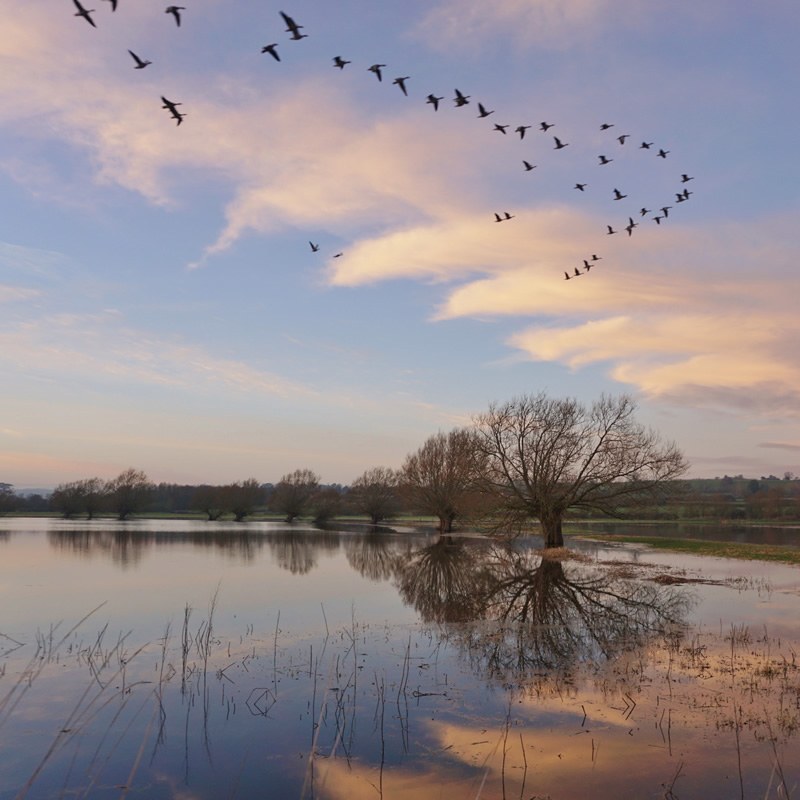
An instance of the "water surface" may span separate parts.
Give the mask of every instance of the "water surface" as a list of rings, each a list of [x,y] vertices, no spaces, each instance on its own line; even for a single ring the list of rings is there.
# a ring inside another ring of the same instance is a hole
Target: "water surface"
[[[0,798],[115,797],[179,798],[416,798],[465,797],[584,798],[589,784],[594,797],[783,797],[800,782],[800,614],[800,573],[793,567],[651,552],[647,548],[572,542],[582,552],[566,561],[542,560],[533,541],[506,547],[477,538],[457,539],[406,533],[325,531],[297,525],[137,521],[130,522],[0,519]]]

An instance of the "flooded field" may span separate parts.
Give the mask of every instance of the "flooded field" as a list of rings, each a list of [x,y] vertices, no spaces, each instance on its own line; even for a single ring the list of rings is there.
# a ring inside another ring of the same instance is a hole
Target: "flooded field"
[[[643,547],[601,545],[573,540],[562,557],[542,559],[537,540],[506,546],[476,538],[445,538],[412,534],[338,532],[263,523],[130,522],[0,519],[0,798],[332,798],[586,798],[665,798],[782,798],[800,795],[800,572],[793,567],[650,552]]]

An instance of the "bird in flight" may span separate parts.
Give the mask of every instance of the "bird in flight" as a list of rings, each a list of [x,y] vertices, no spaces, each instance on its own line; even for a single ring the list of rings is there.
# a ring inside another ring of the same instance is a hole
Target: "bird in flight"
[[[629,223],[625,228],[629,236],[629,238],[632,234],[634,228],[638,226],[638,222],[634,222],[633,218],[629,217]]]
[[[531,164],[531,163],[526,160],[523,160],[523,164],[526,171],[530,171],[534,169],[536,165]]]
[[[571,277],[568,272],[564,271],[565,280],[570,280],[571,278]]]
[[[166,8],[165,13],[171,14],[174,16],[177,26],[180,27],[181,23],[181,16],[180,12],[186,8],[173,5],[171,5]]]
[[[88,9],[84,8],[78,0],[73,0],[74,4],[77,9],[75,16],[80,16],[84,18],[92,27],[97,27],[90,15],[95,9]]]
[[[135,62],[135,69],[143,69],[152,63],[151,61],[142,59],[132,51],[128,50],[129,53]]]
[[[456,106],[461,107],[469,103],[469,96],[464,95],[457,89],[455,89],[455,94],[454,101]]]
[[[668,151],[660,148],[657,154],[658,156],[665,159],[667,155],[670,151]]]
[[[505,135],[507,135],[507,131],[508,125],[495,124],[494,126],[494,130],[498,131],[504,134]]]
[[[495,112],[492,110],[488,112],[482,103],[478,103],[479,118],[484,118]]]
[[[426,103],[433,105],[435,111],[438,111],[439,102],[445,98],[441,97],[438,97],[433,94],[429,94],[426,99]]]
[[[559,138],[554,136],[553,138],[554,138],[555,145],[554,149],[562,149],[567,146],[568,146],[568,143],[563,143]]]
[[[600,165],[604,165],[612,162],[614,160],[609,158],[604,155],[600,155],[598,156]]]
[[[506,221],[512,219],[516,215],[512,215],[506,211],[502,217],[499,213],[495,212],[495,222],[501,222]]]
[[[339,55],[333,58],[333,66],[338,68],[343,69],[346,65],[351,63],[350,61],[342,59]]]
[[[583,192],[588,184],[584,183],[576,183],[574,187],[574,188]]]
[[[592,265],[588,260],[584,259],[583,262],[585,269],[587,272],[591,269]]]
[[[681,179],[681,183],[685,183],[693,179],[693,176],[689,176],[685,173],[683,173]]]
[[[624,145],[626,140],[630,135],[626,134],[625,134],[618,136],[617,139],[620,145]]]
[[[300,30],[303,26],[298,24],[289,16],[280,10],[280,15],[287,26],[286,31],[291,34],[291,38],[295,40],[299,40],[307,37],[307,34],[301,34]]]
[[[615,234],[616,232],[612,227],[611,225],[607,225],[607,235]]]
[[[319,244],[316,244],[309,240],[309,244],[312,252],[318,252],[319,250]]]
[[[539,129],[544,132],[547,132],[548,128],[554,127],[554,124],[552,124],[545,122],[541,122],[540,125]]]
[[[666,218],[669,216],[668,212],[673,207],[669,206],[665,206],[660,209],[663,213],[663,217]]]
[[[640,210],[640,214],[642,217],[651,212],[650,211],[650,210],[645,207],[642,207]]]
[[[643,141],[640,145],[640,149],[650,149],[653,144],[653,142],[649,142]]]
[[[659,216],[654,216],[652,219],[659,225],[661,224],[661,220],[665,217],[664,216],[658,215]]]
[[[520,125],[515,130],[515,132],[519,133],[521,139],[524,139],[526,130],[530,128],[532,126],[528,126]]]
[[[410,76],[405,76],[403,77],[398,77],[393,80],[393,84],[398,86],[401,90],[406,97],[408,95],[405,83],[406,80],[410,79]]]
[[[374,64],[367,68],[367,71],[370,71],[374,73],[379,81],[382,81],[382,74],[381,69],[387,65],[384,64]]]
[[[180,125],[186,114],[178,111],[176,107],[182,103],[176,103],[169,100],[162,96],[161,99],[163,103],[163,108],[168,110],[176,121],[177,125]]]
[[[622,193],[621,191],[616,188],[615,187],[613,191],[614,193],[614,200],[619,200],[623,199],[627,197],[627,195]]]
[[[601,123],[600,130],[602,131],[606,130],[614,126],[612,122],[612,124],[607,123],[603,123],[602,125]]]
[[[268,45],[263,46],[261,52],[263,54],[269,53],[276,61],[281,61],[276,49],[278,43],[273,43]]]
[[[593,254],[592,257],[592,261],[597,261],[601,260],[601,257],[600,257],[595,254]]]

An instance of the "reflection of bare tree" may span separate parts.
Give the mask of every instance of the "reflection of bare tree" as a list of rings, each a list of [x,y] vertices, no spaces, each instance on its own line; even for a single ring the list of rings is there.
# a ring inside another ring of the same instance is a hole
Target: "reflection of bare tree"
[[[340,537],[338,533],[319,530],[309,531],[301,531],[285,530],[271,535],[268,540],[269,547],[275,561],[280,567],[289,571],[293,574],[305,574],[311,571],[317,564],[319,555],[323,553],[334,554],[340,549]]]
[[[350,537],[345,542],[345,550],[348,563],[363,576],[374,582],[387,581],[394,575],[400,564],[404,564],[411,555],[411,544],[406,540],[400,540],[384,533],[370,532],[363,535]]]
[[[403,600],[414,606],[425,622],[456,622],[472,620],[480,616],[483,595],[487,589],[485,583],[488,578],[485,560],[481,557],[486,548],[475,541],[444,536],[433,544],[416,551],[397,569],[396,584]]]
[[[492,561],[492,578],[482,599],[485,619],[498,623],[479,633],[470,643],[470,653],[478,658],[489,673],[498,676],[517,676],[529,674],[531,670],[567,670],[580,662],[596,662],[609,659],[622,652],[642,645],[647,637],[681,622],[692,603],[685,592],[643,581],[617,577],[606,568],[563,562],[529,551],[497,550]]]

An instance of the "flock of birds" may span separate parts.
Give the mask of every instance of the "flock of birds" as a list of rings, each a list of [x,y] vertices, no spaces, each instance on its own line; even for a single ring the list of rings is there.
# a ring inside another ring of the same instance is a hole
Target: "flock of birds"
[[[564,271],[564,280],[570,280],[588,273],[601,257],[594,253],[589,257],[582,259],[582,264],[573,268],[572,272]],[[673,205],[664,204],[655,215],[650,208],[642,206],[639,211],[639,219],[649,218],[658,225],[669,218]],[[307,38],[308,34],[302,33],[303,25],[298,25],[291,16],[280,10],[280,15],[285,25],[290,40],[297,41]],[[693,193],[685,185],[695,178],[683,172],[680,177],[681,190],[674,192],[675,198],[671,203],[676,204],[687,202]],[[177,109],[182,103],[172,101],[161,95],[162,106],[180,126],[187,114]],[[625,230],[629,238],[640,224],[632,216],[628,216],[627,224],[615,227],[609,223],[606,227],[606,235],[613,235]],[[557,135],[548,134],[554,123],[543,121],[538,124],[538,131],[552,136],[555,151],[561,151],[570,144]],[[93,27],[97,27],[91,15],[96,9],[86,9],[79,0],[72,0],[76,8],[75,16],[81,17]],[[181,26],[182,13],[187,8],[170,4],[164,11],[174,19],[177,28]],[[472,97],[455,88],[453,99],[455,108],[462,108],[470,104]],[[269,55],[277,62],[281,61],[277,41],[262,46],[261,53]],[[379,82],[383,82],[385,64],[377,63],[367,66],[367,71],[373,73]],[[143,69],[153,63],[128,49],[136,69]],[[409,76],[397,76],[392,81],[407,98]],[[437,112],[445,98],[429,92],[425,101]],[[332,67],[342,70],[353,62],[338,55],[332,58]],[[485,119],[496,113],[477,101],[478,119]],[[499,223],[511,221],[516,215],[505,212],[494,212],[494,222]],[[534,126],[520,124],[513,131],[522,141]],[[509,134],[510,124],[495,123],[493,130],[505,136]],[[615,160],[606,154],[599,154],[598,166],[607,166]],[[612,197],[613,201],[621,201],[629,196],[615,186]],[[522,159],[524,172],[532,172],[537,165],[526,159]],[[659,147],[655,152],[656,157],[666,160],[671,151]],[[631,134],[620,134],[615,138],[619,146],[625,146]],[[589,187],[589,182],[575,182],[574,189],[583,193]],[[648,151],[655,147],[654,142],[642,141],[638,149]],[[600,125],[600,131],[607,131],[614,127],[613,123],[606,122]],[[311,251],[315,253],[320,251],[320,245],[309,240]],[[112,12],[117,10],[118,0],[103,0],[110,3]],[[344,253],[338,252],[333,257],[341,257]]]

